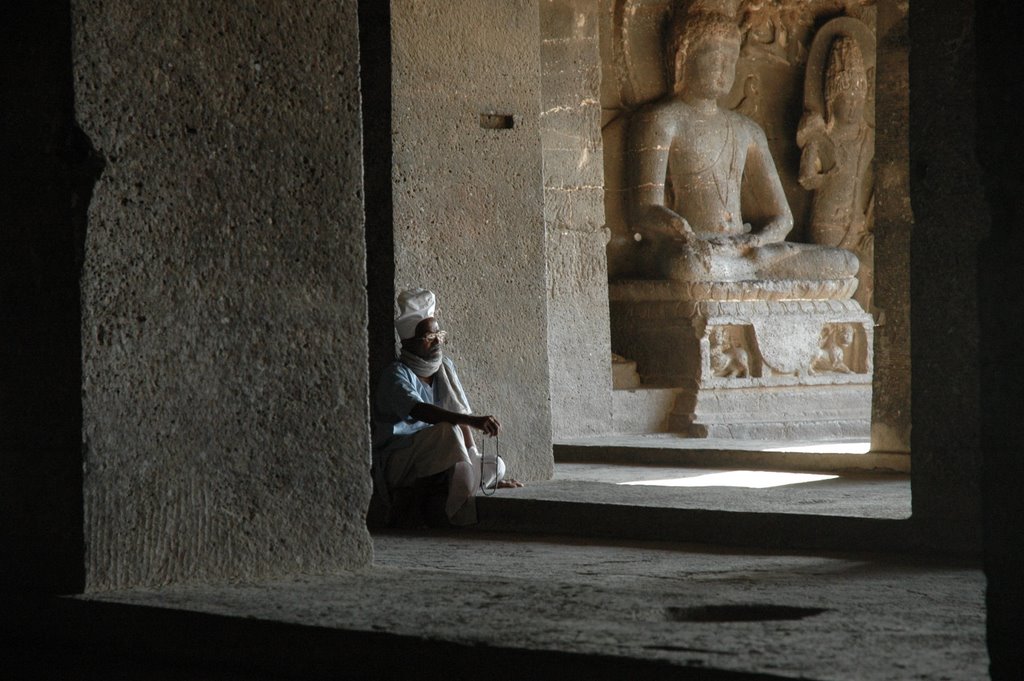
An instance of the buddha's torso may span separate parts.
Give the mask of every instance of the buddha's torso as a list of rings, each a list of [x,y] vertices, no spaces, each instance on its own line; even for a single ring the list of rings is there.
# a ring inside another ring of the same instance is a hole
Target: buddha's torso
[[[719,110],[710,115],[703,115],[684,103],[677,101],[672,105],[676,128],[669,155],[667,179],[668,206],[684,218],[696,233],[723,234],[739,234],[744,232],[741,208],[741,185],[749,139],[744,118],[732,112]]]

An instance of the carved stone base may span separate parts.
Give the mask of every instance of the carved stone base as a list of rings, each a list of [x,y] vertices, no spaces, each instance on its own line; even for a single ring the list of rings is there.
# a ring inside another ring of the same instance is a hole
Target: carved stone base
[[[712,388],[682,391],[668,419],[668,430],[698,437],[779,441],[794,440],[832,440],[870,437],[871,384],[843,385],[800,385],[788,387]]]
[[[682,388],[669,418],[669,429],[699,437],[774,439],[828,439],[870,436],[873,321],[854,300],[767,300],[715,301],[671,300],[619,284],[611,288],[612,352],[636,361],[643,386]]]

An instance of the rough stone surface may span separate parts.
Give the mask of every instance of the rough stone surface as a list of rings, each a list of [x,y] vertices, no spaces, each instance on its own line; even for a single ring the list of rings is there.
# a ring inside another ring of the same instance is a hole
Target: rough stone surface
[[[395,270],[396,290],[418,285],[437,291],[439,323],[452,334],[446,350],[456,363],[475,412],[496,415],[502,423],[501,447],[511,475],[522,480],[547,479],[552,471],[545,277],[545,258],[539,106],[540,102],[539,7],[535,1],[451,3],[443,0],[396,3],[392,5]],[[483,127],[487,115],[513,127]]]
[[[345,576],[229,586],[177,587],[103,595],[105,600],[362,631],[387,631],[438,641],[456,641],[471,645],[510,645],[533,650],[560,650],[638,659],[661,659],[689,669],[768,673],[773,677],[845,681],[852,679],[904,681],[909,678],[975,681],[984,677],[987,661],[984,641],[983,576],[974,564],[885,558],[863,554],[769,554],[752,550],[715,551],[668,544],[574,543],[440,536],[375,536],[375,568]],[[806,619],[686,621],[688,612],[700,613],[703,606],[753,606],[754,614],[777,606],[823,609]]]
[[[541,140],[543,145],[545,226],[547,236],[548,334],[553,435],[559,437],[607,432],[611,413],[608,303],[603,198],[603,164],[599,94],[600,70],[596,0],[542,0],[541,5]]]
[[[872,449],[881,452],[910,452],[911,412],[911,386],[910,245],[914,218],[910,203],[909,90],[908,66],[910,43],[907,2],[889,0],[878,4],[876,82],[875,226],[874,231],[874,283],[875,351],[872,415]]]
[[[612,394],[613,406],[613,433],[620,434],[632,433],[637,434],[670,432],[669,416],[675,404],[680,388],[643,388],[635,386],[631,388],[616,388]]]
[[[612,353],[612,378],[613,390],[634,389],[640,387],[640,380],[639,375],[636,370],[636,362]]]
[[[76,105],[79,122],[107,163],[90,208],[82,289],[87,589],[101,589],[176,581],[267,577],[299,571],[327,572],[367,564],[372,550],[362,517],[369,500],[365,269],[362,222],[356,2],[237,3],[160,1],[140,7],[100,0],[79,0],[73,7]]]

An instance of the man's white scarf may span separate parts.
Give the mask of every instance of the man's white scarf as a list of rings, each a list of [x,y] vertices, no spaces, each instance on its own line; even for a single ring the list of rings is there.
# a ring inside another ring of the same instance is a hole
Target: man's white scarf
[[[442,361],[444,355],[439,351],[428,359],[420,357],[405,349],[402,349],[399,359],[419,377],[426,378],[433,376],[435,381],[440,383],[440,402],[437,406],[452,412],[467,414],[471,413],[467,396],[460,386],[454,381],[450,367]]]

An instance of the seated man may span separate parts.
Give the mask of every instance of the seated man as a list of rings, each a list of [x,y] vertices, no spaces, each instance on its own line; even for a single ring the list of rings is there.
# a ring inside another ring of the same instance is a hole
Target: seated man
[[[447,494],[444,511],[450,523],[458,526],[476,522],[474,493],[481,485],[504,487],[522,487],[516,480],[504,480],[505,464],[500,458],[483,462],[470,429],[474,428],[494,437],[502,427],[494,415],[472,415],[468,400],[450,359],[443,357],[441,347],[446,337],[434,317],[435,297],[432,292],[418,288],[402,292],[398,297],[399,314],[395,321],[402,347],[399,357],[386,368],[379,379],[374,408],[374,480],[377,490],[385,504],[390,505],[390,490],[411,486],[418,481],[443,474],[447,481]]]

